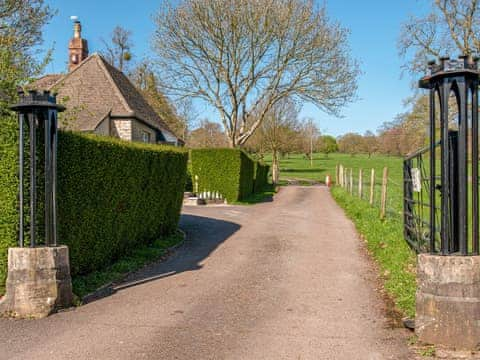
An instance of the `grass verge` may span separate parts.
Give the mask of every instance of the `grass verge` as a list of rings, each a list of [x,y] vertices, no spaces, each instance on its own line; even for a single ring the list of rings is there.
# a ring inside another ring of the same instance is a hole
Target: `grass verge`
[[[179,230],[176,234],[154,241],[151,245],[143,246],[133,250],[131,253],[102,270],[96,271],[85,275],[77,276],[72,279],[73,293],[80,299],[109,283],[119,281],[127,274],[140,269],[146,265],[159,259],[166,254],[168,249],[180,243],[183,239],[183,235]]]
[[[416,282],[415,267],[416,257],[403,238],[403,225],[401,220],[396,218],[388,218],[383,221],[379,219],[379,210],[371,207],[367,202],[351,196],[339,187],[334,187],[331,192],[337,202],[345,211],[347,215],[354,223],[357,229],[366,241],[368,250],[379,265],[386,290],[393,299],[397,308],[405,315],[409,317],[415,317],[415,300]]]

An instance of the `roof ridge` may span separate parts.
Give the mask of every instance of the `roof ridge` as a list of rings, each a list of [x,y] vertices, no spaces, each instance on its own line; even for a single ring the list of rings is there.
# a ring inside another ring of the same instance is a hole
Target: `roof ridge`
[[[100,55],[97,56],[102,60],[102,64],[111,80],[115,84],[115,88],[120,94],[120,99],[127,104],[128,108],[132,113],[136,117],[148,123],[148,119],[145,119],[141,114],[136,111],[134,111],[126,99],[126,94],[124,94],[110,72],[110,71],[114,71],[118,73],[126,79],[126,80],[138,94],[144,102],[146,107],[149,107],[152,112],[158,117],[159,121],[155,121],[159,127],[169,132],[174,136],[178,138],[175,132],[171,130],[159,113],[153,109],[153,108],[144,97],[144,96],[136,86],[132,82],[127,75],[117,68],[109,63]]]
[[[75,67],[72,71],[68,72],[65,74],[51,85],[50,84],[49,90],[53,89],[55,86],[75,72],[86,63],[92,59],[96,53],[90,55],[82,61],[81,61],[79,65]]]
[[[108,65],[112,67],[100,54],[96,53],[95,52],[92,56],[96,55],[95,56],[99,62],[102,69],[109,80],[113,86],[115,94],[116,94],[120,101],[125,107],[128,112],[134,113],[134,112],[131,107],[126,100],[124,95],[123,95],[116,82],[113,78],[108,68]]]

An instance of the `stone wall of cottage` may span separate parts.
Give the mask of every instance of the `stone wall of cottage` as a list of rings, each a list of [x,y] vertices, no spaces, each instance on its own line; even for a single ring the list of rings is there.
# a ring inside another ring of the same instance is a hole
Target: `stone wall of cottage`
[[[149,127],[138,121],[134,120],[133,122],[132,120],[132,140],[134,141],[141,142],[145,142],[145,138],[144,135],[145,133],[149,134],[149,142],[152,143],[156,143],[156,132],[152,129]]]
[[[111,125],[110,134],[112,136],[117,137],[123,140],[132,141],[132,124],[135,120],[127,119],[115,119],[111,121]]]

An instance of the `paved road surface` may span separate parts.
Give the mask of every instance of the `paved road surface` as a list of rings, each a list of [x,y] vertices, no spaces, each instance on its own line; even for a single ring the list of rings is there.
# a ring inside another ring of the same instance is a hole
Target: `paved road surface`
[[[0,320],[0,359],[253,359],[349,359],[413,359],[406,345],[405,331],[387,329],[381,300],[375,289],[374,275],[352,225],[332,199],[325,187],[292,187],[283,188],[273,202],[247,207],[186,207],[180,225],[188,233],[188,241],[169,260],[152,266],[131,278],[113,295],[68,312],[64,312],[39,321]]]

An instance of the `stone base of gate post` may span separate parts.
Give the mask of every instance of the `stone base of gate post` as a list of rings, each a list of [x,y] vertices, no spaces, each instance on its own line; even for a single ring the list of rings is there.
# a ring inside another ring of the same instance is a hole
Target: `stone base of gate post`
[[[472,350],[478,348],[480,344],[480,256],[441,256],[425,254],[419,254],[417,261],[417,285],[415,331],[420,341],[426,343],[446,346],[451,348]]]
[[[6,285],[6,294],[0,303],[0,313],[17,317],[40,318],[45,317],[60,308],[65,308],[72,305],[73,299],[70,271],[68,247],[64,246],[56,247],[20,248],[9,248],[8,255],[8,275]]]

